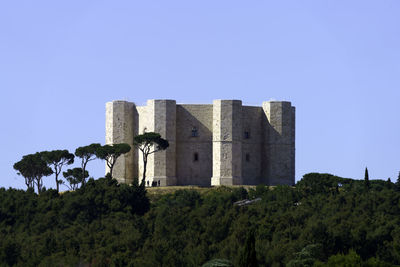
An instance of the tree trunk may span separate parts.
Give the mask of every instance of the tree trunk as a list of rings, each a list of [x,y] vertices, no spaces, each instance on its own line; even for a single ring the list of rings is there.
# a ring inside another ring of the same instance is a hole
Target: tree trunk
[[[82,185],[86,184],[85,183],[85,173],[86,165],[88,161],[83,161],[82,164]]]
[[[142,180],[140,185],[143,186],[145,185],[146,169],[147,165],[147,155],[143,155],[143,164],[144,162],[143,171],[143,175]]]
[[[56,171],[55,175],[57,190],[58,194],[59,192],[59,185],[58,174]]]
[[[38,193],[39,195],[41,192],[41,180],[40,182],[41,179],[40,178],[36,178],[37,182],[36,181]]]

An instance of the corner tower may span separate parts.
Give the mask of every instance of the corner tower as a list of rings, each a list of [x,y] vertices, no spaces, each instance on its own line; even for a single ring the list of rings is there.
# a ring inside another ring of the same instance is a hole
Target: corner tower
[[[177,182],[176,177],[176,100],[148,100],[144,109],[139,111],[140,117],[140,126],[143,132],[140,132],[141,135],[144,132],[154,132],[158,133],[169,142],[169,147],[165,150],[150,154],[148,159],[146,175],[146,185],[148,181],[150,186],[154,180],[157,184],[159,180],[161,186],[165,186],[176,185]],[[143,167],[142,155],[139,152],[139,177],[142,177]]]
[[[137,151],[133,145],[133,138],[137,134],[138,116],[135,104],[131,102],[123,101],[106,102],[106,144],[126,143],[131,145],[131,151],[119,157],[117,160],[113,170],[113,178],[117,179],[119,183],[125,183],[129,184],[133,183],[133,179],[137,176]],[[106,173],[109,172],[107,165],[106,166]]]
[[[293,185],[295,182],[295,108],[291,106],[291,102],[277,101],[269,101],[267,102],[263,102],[262,107],[265,113],[266,123],[264,123],[264,137],[263,172],[264,181],[263,182],[269,185],[276,185],[280,184]]]
[[[241,141],[242,123],[242,102],[239,100],[213,100],[213,142],[212,146],[213,154],[213,168],[212,172],[211,185],[235,185],[242,184],[242,145]]]

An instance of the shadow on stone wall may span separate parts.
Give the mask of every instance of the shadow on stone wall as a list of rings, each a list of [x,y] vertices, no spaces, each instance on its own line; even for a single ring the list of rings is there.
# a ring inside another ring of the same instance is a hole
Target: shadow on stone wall
[[[177,142],[176,150],[177,154],[176,159],[176,169],[177,185],[188,185],[211,186],[212,166],[212,120],[213,116],[212,111],[212,105],[207,106],[205,105],[193,105],[187,106],[177,105],[176,144]],[[206,125],[198,119],[201,118],[202,121],[206,121],[209,125]]]

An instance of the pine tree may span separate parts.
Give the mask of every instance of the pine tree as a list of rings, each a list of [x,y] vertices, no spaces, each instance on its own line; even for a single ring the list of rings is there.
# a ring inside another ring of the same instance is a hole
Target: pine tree
[[[365,172],[364,183],[365,187],[367,190],[370,189],[370,184],[368,170],[366,167]]]

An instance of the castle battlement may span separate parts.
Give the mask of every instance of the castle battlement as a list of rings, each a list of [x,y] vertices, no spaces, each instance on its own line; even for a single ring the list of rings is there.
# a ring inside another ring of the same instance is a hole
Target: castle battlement
[[[106,103],[106,144],[125,143],[132,145],[132,151],[118,159],[113,171],[113,175],[120,183],[132,183],[134,178],[142,176],[143,165],[141,155],[133,146],[133,136],[147,132],[156,132],[169,141],[168,149],[149,155],[145,182],[160,181],[161,186],[176,185],[198,185],[202,186],[219,185],[254,185],[258,184],[273,185],[284,184],[291,185],[295,184],[295,109],[290,102],[280,101],[265,101],[260,107],[254,106],[244,106],[240,100],[214,100],[212,104],[176,104],[176,100],[148,100],[146,106],[137,106],[131,102],[118,100]]]

